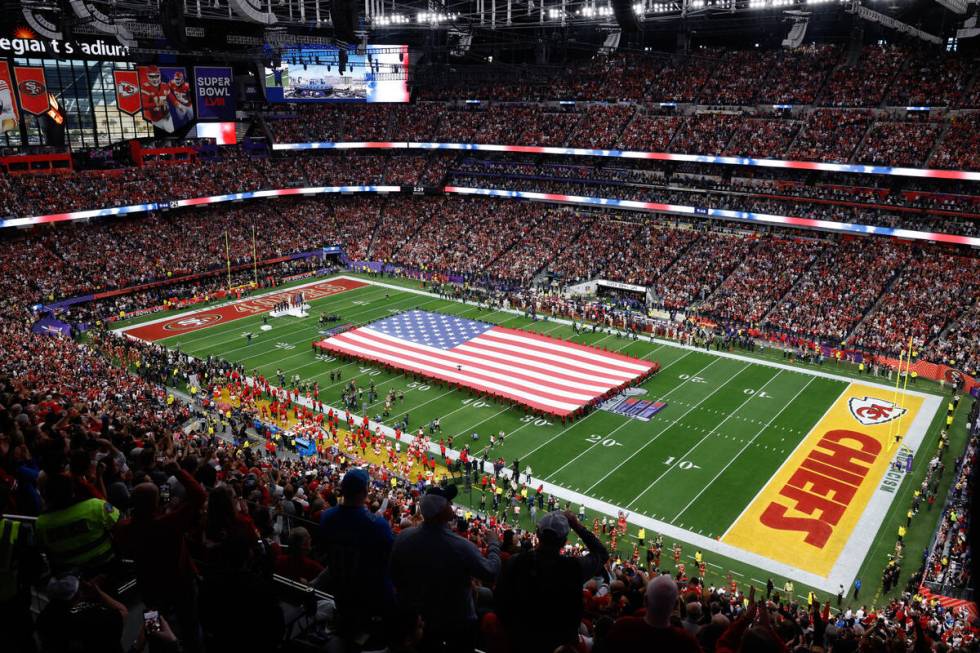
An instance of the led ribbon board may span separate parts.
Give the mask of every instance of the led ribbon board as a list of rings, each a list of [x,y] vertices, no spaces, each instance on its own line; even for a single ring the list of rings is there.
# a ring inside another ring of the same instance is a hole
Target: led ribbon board
[[[535,146],[460,143],[396,142],[318,142],[273,144],[273,150],[297,150],[332,149],[340,150],[355,149],[406,149],[499,152],[655,160],[724,165],[733,165],[857,174],[869,174],[908,177],[976,181],[980,181],[980,172],[956,170],[910,168],[872,165],[801,161],[742,157],[617,150]]]
[[[696,216],[753,223],[781,225],[866,236],[870,235],[980,247],[980,238],[959,235],[803,218],[759,213],[651,202],[525,191],[447,186],[442,189],[444,193],[487,197],[561,203],[606,208]],[[404,189],[400,186],[363,185],[359,186],[325,186],[255,191],[152,203],[0,220],[0,228],[19,227],[55,222],[105,217],[157,210],[216,204],[225,202],[288,196],[348,193],[398,193]]]

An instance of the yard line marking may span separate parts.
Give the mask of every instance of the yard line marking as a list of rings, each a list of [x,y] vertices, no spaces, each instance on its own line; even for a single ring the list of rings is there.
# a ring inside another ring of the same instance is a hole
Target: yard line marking
[[[720,542],[726,537],[735,524],[739,522],[744,515],[755,502],[761,493],[765,491],[768,480],[767,481],[752,499],[747,503],[736,519],[732,522],[719,539]],[[821,417],[813,423],[811,431],[827,417],[840,395],[839,393],[829,405]],[[793,449],[789,456],[784,457],[784,461],[780,466],[780,470],[802,445],[808,439],[804,435]]]
[[[501,438],[501,441],[512,436],[514,434],[532,424],[534,420],[526,422],[509,433],[505,434],[504,438]],[[474,457],[479,457],[490,449],[489,442],[484,448],[474,454]]]
[[[484,419],[479,422],[468,427],[456,434],[454,437],[459,437],[465,435],[466,431],[473,429],[487,421],[496,417],[502,413],[505,412],[512,407],[508,405],[493,415]]]
[[[730,417],[738,412],[754,398],[758,397],[758,393],[748,396],[738,407],[719,422],[704,436],[694,445],[688,449],[685,453],[678,457],[678,463],[673,463],[652,482],[638,495],[626,505],[631,506],[635,504],[637,500],[645,494],[657,483],[676,467],[679,462],[683,460],[727,421]],[[767,380],[759,390],[760,391],[766,387],[782,373],[781,370]]]
[[[744,371],[751,366],[745,365],[733,375],[704,398],[689,408],[680,416],[667,424],[652,438],[651,438],[638,449],[620,463],[610,470],[590,487],[585,491],[588,493],[631,460],[657,439],[664,433],[679,423],[685,417],[701,405],[720,391]],[[698,376],[695,373],[691,378]]]
[[[595,410],[577,422],[574,422],[560,432],[537,447],[522,455],[521,457],[526,458],[537,451],[576,426],[579,425],[591,417],[603,412],[599,410]],[[684,355],[661,369],[658,373],[658,375],[672,365],[684,359],[688,354]]]
[[[691,500],[686,506],[677,513],[675,519],[691,507],[695,502],[741,455],[746,449],[750,447],[761,434],[804,392],[810,385],[816,377],[811,377],[803,387],[795,394],[791,400],[784,405],[782,409],[773,416],[766,425],[761,428],[725,465],[708,483],[703,485],[702,489]]]
[[[603,438],[585,449],[573,458],[544,478],[544,480],[549,480],[557,474],[601,444],[602,440],[606,439],[624,427],[633,423],[633,419],[626,419],[624,422],[611,431],[607,432]],[[701,374],[709,367],[715,363],[714,359],[687,379],[673,388],[660,398],[662,399],[667,397]],[[683,418],[692,408],[687,411],[679,418],[675,422]],[[664,428],[665,430],[671,426],[669,425]],[[588,488],[587,492],[593,488]]]

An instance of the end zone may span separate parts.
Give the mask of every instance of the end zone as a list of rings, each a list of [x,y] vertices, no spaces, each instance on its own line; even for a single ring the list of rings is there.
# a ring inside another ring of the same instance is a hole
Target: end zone
[[[363,282],[348,278],[334,278],[293,287],[217,306],[163,318],[120,330],[126,336],[150,342],[162,340],[167,338],[192,332],[270,311],[278,303],[283,301],[298,290],[303,290],[306,301],[313,301],[368,285]]]
[[[939,397],[908,393],[903,410],[891,402],[892,395],[877,387],[852,382],[841,394],[823,417],[723,536],[722,542],[794,567],[813,575],[847,585],[859,569],[895,495],[897,483],[885,476],[893,460],[917,449],[941,401]],[[898,444],[894,437],[899,419],[904,436]]]

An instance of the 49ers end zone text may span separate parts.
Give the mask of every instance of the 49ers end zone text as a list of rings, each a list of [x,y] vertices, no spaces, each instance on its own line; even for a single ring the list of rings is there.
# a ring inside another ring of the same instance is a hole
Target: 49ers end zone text
[[[270,311],[279,302],[288,296],[302,290],[307,301],[313,301],[368,285],[355,279],[340,278],[315,283],[301,287],[294,287],[282,292],[275,292],[209,309],[188,313],[163,320],[137,326],[122,331],[128,336],[151,342],[208,328],[219,323],[225,323]]]

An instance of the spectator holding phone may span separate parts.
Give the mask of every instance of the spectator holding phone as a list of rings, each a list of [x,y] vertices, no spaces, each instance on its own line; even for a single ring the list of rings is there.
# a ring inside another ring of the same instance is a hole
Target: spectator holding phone
[[[198,520],[207,497],[205,490],[191,474],[196,467],[196,459],[187,458],[179,465],[171,460],[163,468],[168,477],[175,477],[184,490],[184,499],[175,505],[161,501],[161,488],[166,487],[168,500],[170,485],[166,482],[161,486],[148,482],[137,485],[132,492],[132,517],[122,521],[114,537],[118,549],[135,561],[137,582],[147,606],[160,611],[175,610],[184,647],[195,651],[199,644],[196,593],[196,571],[186,543],[186,535]]]
[[[121,653],[123,629],[128,612],[127,608],[104,592],[95,582],[80,580],[77,576],[66,575],[59,577],[53,577],[48,584],[46,593],[49,601],[38,617],[36,628],[42,644],[41,649],[42,653],[63,653],[67,651],[82,653]]]

